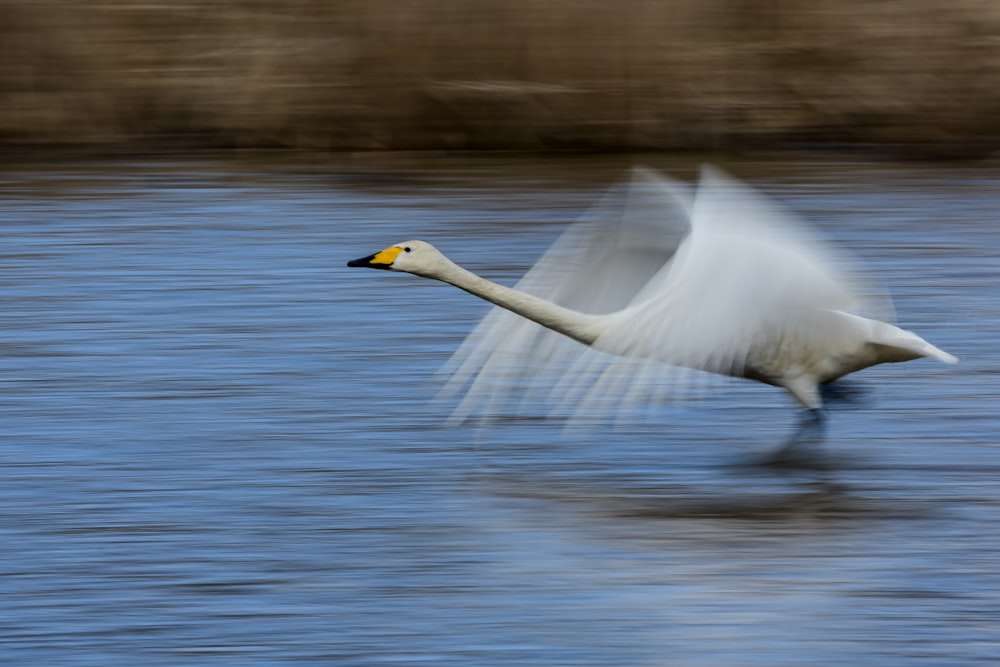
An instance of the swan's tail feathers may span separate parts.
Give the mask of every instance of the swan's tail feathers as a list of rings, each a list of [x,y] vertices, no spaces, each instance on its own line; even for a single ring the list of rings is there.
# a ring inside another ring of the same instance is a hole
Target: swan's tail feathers
[[[889,361],[903,361],[915,358],[924,357],[933,358],[952,365],[959,361],[958,357],[944,351],[928,342],[914,333],[887,324],[876,328],[870,342],[880,347],[889,357]],[[897,355],[898,359],[890,358]]]
[[[921,339],[922,344],[921,351],[924,356],[936,359],[946,363],[953,364],[958,363],[959,359],[958,357],[942,350],[939,348]]]

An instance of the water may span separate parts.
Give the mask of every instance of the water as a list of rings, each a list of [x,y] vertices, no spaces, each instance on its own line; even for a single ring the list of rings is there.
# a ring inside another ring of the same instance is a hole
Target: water
[[[509,284],[528,268],[567,223],[628,163],[622,159],[468,159],[403,157],[324,163],[293,158],[7,166],[0,187],[0,575],[0,661],[28,665],[690,665],[994,665],[1000,656],[1000,452],[997,440],[1000,167],[787,160],[725,165],[799,210],[870,265],[893,291],[900,321],[963,360],[956,368],[928,361],[873,368],[856,377],[866,402],[833,414],[825,447],[836,467],[834,492],[807,473],[775,473],[739,465],[779,444],[795,426],[794,408],[779,391],[725,380],[702,401],[665,407],[647,421],[565,435],[557,421],[510,421],[483,432],[473,426],[441,428],[448,406],[433,403],[434,373],[487,307],[456,289],[413,277],[343,267],[345,261],[402,240],[424,237],[473,270]],[[691,178],[690,158],[644,160]]]

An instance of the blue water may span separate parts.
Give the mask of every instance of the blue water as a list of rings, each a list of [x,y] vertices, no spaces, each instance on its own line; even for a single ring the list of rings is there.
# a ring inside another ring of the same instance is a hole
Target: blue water
[[[471,270],[512,283],[630,161],[623,158],[453,158],[404,155],[334,161],[303,157],[7,165],[0,178],[0,663],[23,665],[352,665],[603,666],[994,665],[1000,663],[1000,353],[1000,165],[888,164],[807,159],[731,162],[724,166],[802,212],[872,269],[894,294],[899,322],[963,359],[954,367],[925,360],[867,370],[854,381],[865,400],[832,414],[823,448],[834,468],[823,483],[810,471],[779,472],[742,465],[780,444],[796,426],[795,408],[781,391],[725,379],[699,401],[665,406],[646,421],[566,433],[556,419],[443,428],[449,405],[434,402],[435,372],[488,307],[462,291],[411,276],[345,268],[344,262],[402,240],[424,237]],[[696,167],[689,157],[642,160],[689,179]]]

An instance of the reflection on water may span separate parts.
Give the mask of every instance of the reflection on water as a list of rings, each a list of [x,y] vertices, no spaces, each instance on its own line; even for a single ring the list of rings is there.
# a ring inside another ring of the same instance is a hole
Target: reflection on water
[[[828,480],[807,471],[772,471],[743,464],[781,443],[796,426],[795,410],[777,389],[723,380],[702,401],[665,407],[646,422],[569,432],[547,419],[441,429],[448,407],[432,403],[434,373],[487,306],[452,288],[410,276],[346,270],[344,261],[401,239],[426,237],[472,270],[509,283],[516,279],[587,202],[628,163],[624,160],[392,160],[357,164],[178,162],[7,168],[1,185],[0,498],[4,598],[0,656],[21,664],[164,665],[188,664],[763,665],[992,665],[1000,651],[1000,449],[996,445],[999,168],[995,166],[896,166],[819,162],[734,163],[726,166],[805,213],[874,268],[895,294],[900,322],[964,359],[956,368],[928,362],[878,367],[857,376],[867,401],[833,413],[823,448],[835,468]],[[646,161],[691,177],[692,163]]]

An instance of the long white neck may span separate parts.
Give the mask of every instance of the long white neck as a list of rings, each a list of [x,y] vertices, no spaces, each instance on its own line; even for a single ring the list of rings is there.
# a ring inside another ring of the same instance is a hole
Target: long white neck
[[[603,317],[586,314],[562,307],[546,300],[487,280],[447,260],[447,264],[431,275],[427,276],[446,282],[548,328],[589,346],[598,338],[605,328]]]

